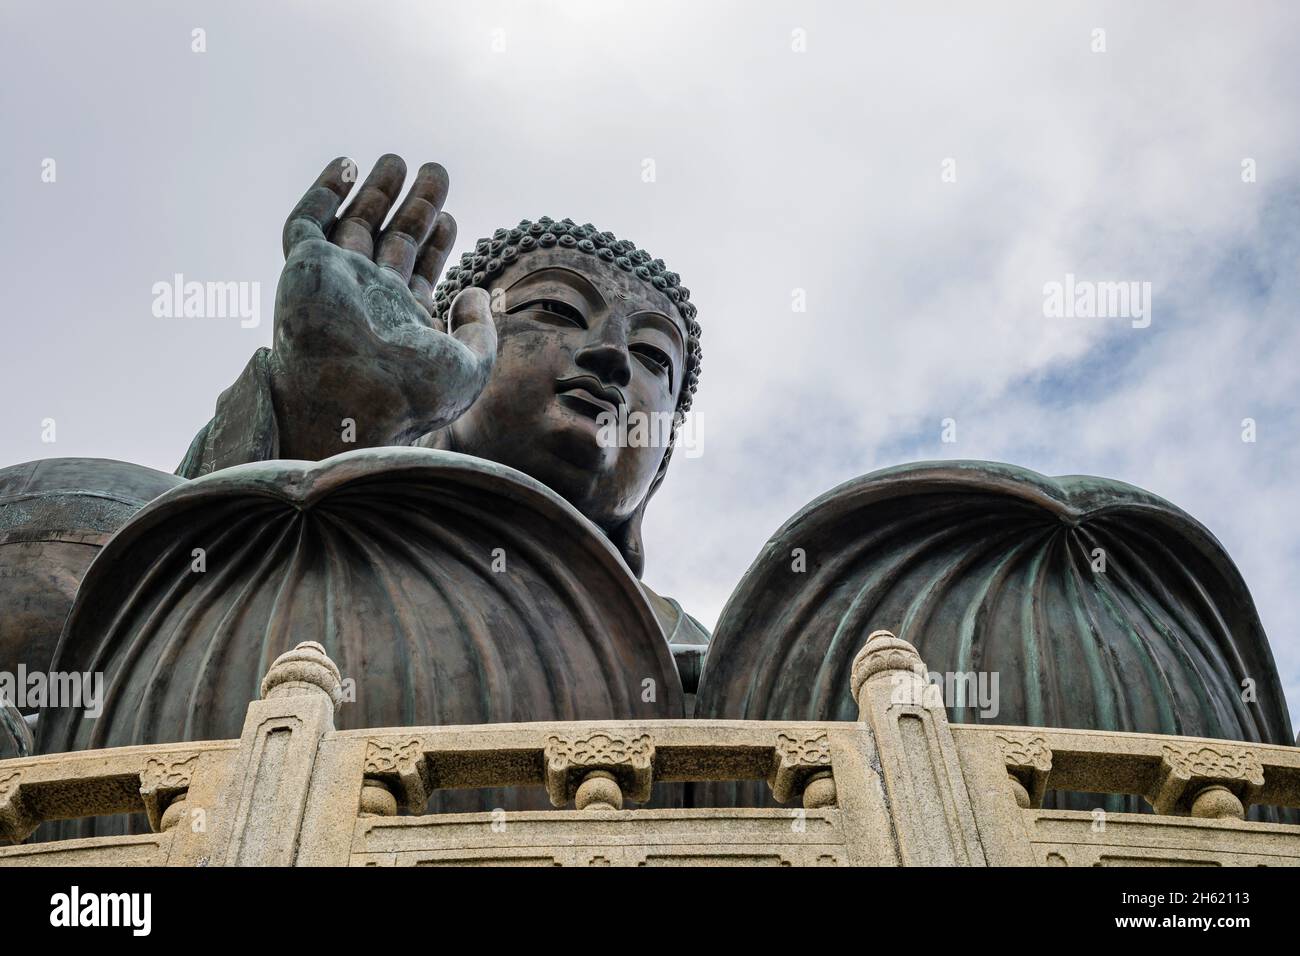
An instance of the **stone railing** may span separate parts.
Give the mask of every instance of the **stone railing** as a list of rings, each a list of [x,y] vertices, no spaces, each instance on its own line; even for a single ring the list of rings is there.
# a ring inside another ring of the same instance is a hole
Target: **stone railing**
[[[875,633],[854,662],[851,687],[860,709],[860,721],[816,723],[698,720],[543,723],[336,731],[332,722],[342,694],[338,671],[318,644],[304,644],[276,660],[237,740],[124,748],[0,761],[0,840],[0,864],[13,865],[619,865],[957,865],[1292,864],[1300,862],[1300,826],[1245,821],[1247,805],[1300,806],[1300,748],[1133,734],[951,724],[914,648],[886,632]],[[780,808],[629,809],[660,783],[765,780]],[[479,787],[540,788],[557,810],[426,813],[434,792]],[[145,813],[152,833],[24,844],[41,822],[130,812]],[[1047,789],[1143,795],[1156,813],[1042,810]]]

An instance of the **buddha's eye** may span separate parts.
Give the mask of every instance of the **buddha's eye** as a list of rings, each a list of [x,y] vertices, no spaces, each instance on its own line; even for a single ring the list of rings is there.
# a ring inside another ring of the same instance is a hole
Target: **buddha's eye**
[[[578,328],[586,328],[586,321],[581,311],[569,304],[560,300],[539,298],[527,301],[508,310],[508,314],[514,314],[523,312],[536,313],[542,313],[537,317],[544,321],[550,321],[560,324],[571,325]]]
[[[673,370],[671,358],[664,352],[658,348],[644,343],[635,343],[628,348],[651,370],[666,375],[671,383]]]

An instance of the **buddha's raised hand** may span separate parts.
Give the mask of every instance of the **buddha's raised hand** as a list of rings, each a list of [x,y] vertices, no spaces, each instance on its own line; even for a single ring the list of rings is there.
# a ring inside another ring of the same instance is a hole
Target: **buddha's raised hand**
[[[282,458],[319,459],[354,447],[405,444],[458,418],[482,392],[494,365],[497,341],[487,292],[476,288],[464,290],[451,305],[449,335],[432,316],[432,289],[456,237],[455,221],[441,210],[450,184],[445,170],[436,163],[425,164],[386,227],[384,222],[403,185],[407,168],[399,156],[382,156],[345,210],[338,209],[357,179],[353,162],[340,158],[329,164],[291,213],[282,234],[286,261],[276,292],[272,377]]]

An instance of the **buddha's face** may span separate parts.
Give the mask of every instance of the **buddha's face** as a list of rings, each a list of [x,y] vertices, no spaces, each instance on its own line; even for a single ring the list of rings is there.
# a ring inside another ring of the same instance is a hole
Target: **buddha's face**
[[[686,369],[687,337],[684,321],[666,295],[635,276],[576,250],[554,249],[528,253],[504,269],[488,286],[497,322],[499,355],[489,384],[470,410],[450,427],[456,450],[511,466],[548,485],[598,525],[610,530],[625,521],[645,498],[666,451],[671,423]],[[616,419],[632,426],[626,430],[610,426]]]

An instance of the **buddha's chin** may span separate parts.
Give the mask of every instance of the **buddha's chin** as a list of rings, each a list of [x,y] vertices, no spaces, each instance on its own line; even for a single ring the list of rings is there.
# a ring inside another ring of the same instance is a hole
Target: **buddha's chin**
[[[586,434],[581,429],[555,429],[544,438],[548,461],[543,465],[549,473],[545,482],[567,498],[583,497],[599,485],[613,478],[618,449],[600,447],[593,434]]]
[[[557,459],[557,465],[563,472],[571,472],[570,480],[575,479],[586,485],[595,484],[613,474],[617,461],[619,448],[601,444],[599,426],[593,418],[573,411],[556,402],[546,416],[545,427],[541,440],[550,457]]]

